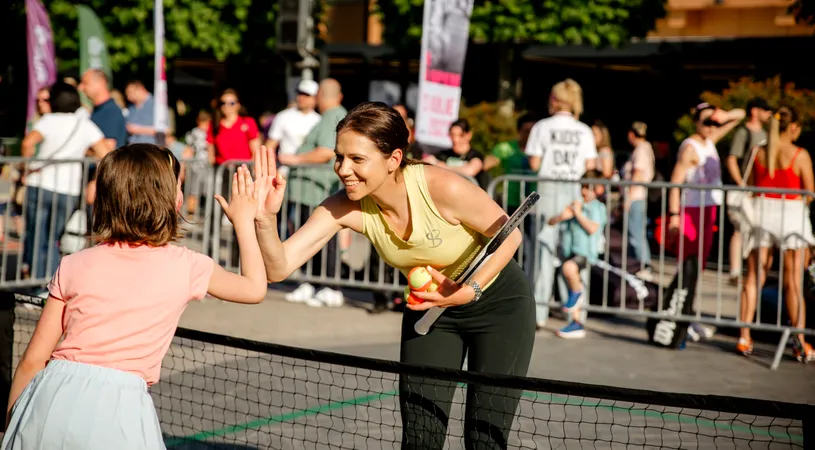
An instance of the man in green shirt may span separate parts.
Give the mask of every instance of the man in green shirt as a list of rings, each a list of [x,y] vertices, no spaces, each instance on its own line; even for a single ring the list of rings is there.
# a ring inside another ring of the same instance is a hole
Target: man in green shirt
[[[328,78],[321,81],[317,97],[318,108],[322,116],[320,120],[308,134],[295,155],[278,155],[280,164],[291,166],[287,187],[287,194],[289,198],[289,218],[296,228],[303,225],[316,207],[340,188],[339,180],[333,170],[335,156],[336,126],[346,116],[347,111],[342,105],[342,93],[340,84],[334,79]],[[287,300],[295,302],[304,302],[310,306],[341,306],[344,301],[342,293],[327,286],[323,286],[315,293],[320,286],[315,286],[309,283],[303,283],[294,291],[286,295]],[[313,276],[331,278],[335,277],[337,244],[336,237],[331,239],[321,252],[315,255],[311,262],[311,272]],[[323,255],[326,259],[325,274],[322,270]]]
[[[529,113],[518,118],[517,125],[518,139],[502,142],[496,145],[486,157],[484,164],[484,170],[489,171],[493,178],[503,175],[532,175],[536,173],[530,169],[528,158],[524,151],[529,134],[537,119]],[[533,183],[526,183],[527,193],[521,193],[521,181],[510,181],[496,186],[496,200],[505,207],[508,213],[512,214],[533,189]],[[503,186],[507,186],[507,202],[503,204]]]
[[[518,139],[502,142],[496,145],[484,160],[484,171],[489,171],[493,178],[503,175],[536,175],[535,171],[531,170],[528,157],[524,152],[531,129],[537,122],[537,117],[531,114],[524,114],[517,121]],[[521,181],[507,181],[496,185],[496,201],[504,207],[508,214],[513,214],[527,196],[534,190],[536,183],[530,181],[525,184],[526,192],[521,192]],[[523,242],[523,266],[528,276],[532,277],[533,259],[535,253],[535,237],[538,231],[534,230],[535,220],[526,219],[523,226],[524,237]],[[506,187],[506,204],[504,204],[504,187]]]

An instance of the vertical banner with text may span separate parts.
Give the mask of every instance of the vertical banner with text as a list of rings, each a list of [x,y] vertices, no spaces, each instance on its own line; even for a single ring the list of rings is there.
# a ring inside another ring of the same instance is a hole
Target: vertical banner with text
[[[76,5],[80,35],[79,47],[80,59],[80,75],[91,68],[102,70],[108,78],[109,84],[112,87],[113,77],[105,35],[105,30],[98,17],[92,9],[85,5]]]
[[[423,21],[418,106],[416,116],[416,139],[421,143],[441,147],[450,147],[451,143],[448,134],[449,125],[458,118],[461,93],[461,84],[468,42],[470,19],[474,0],[425,0]]]
[[[57,78],[57,73],[55,51],[51,26],[47,11],[39,0],[26,0],[27,42],[28,74],[28,89],[26,127],[27,132],[30,128],[37,112],[37,92],[42,88],[48,87],[55,83]]]
[[[154,19],[155,54],[154,65],[154,126],[157,133],[160,133],[158,137],[159,145],[164,145],[163,135],[169,128],[168,106],[166,72],[164,50],[164,38],[165,34],[164,27],[163,0],[155,0]]]

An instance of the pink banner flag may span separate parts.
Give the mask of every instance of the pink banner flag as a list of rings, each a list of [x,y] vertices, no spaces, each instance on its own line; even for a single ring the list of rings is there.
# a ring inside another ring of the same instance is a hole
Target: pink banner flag
[[[36,103],[37,93],[41,88],[50,86],[56,82],[57,75],[55,51],[50,23],[46,9],[39,0],[26,0],[27,32],[28,74],[28,92],[27,123],[31,122],[36,113]]]

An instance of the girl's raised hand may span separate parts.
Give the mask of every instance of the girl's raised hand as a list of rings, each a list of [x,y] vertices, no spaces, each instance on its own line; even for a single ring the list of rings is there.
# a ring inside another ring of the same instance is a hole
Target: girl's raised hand
[[[258,183],[260,189],[256,188],[248,169],[245,165],[240,165],[233,176],[230,202],[228,202],[220,195],[215,196],[224,212],[234,226],[252,226],[258,212],[259,195],[259,191],[265,189],[265,181]]]
[[[262,187],[262,192],[258,192],[257,215],[257,219],[271,218],[279,213],[284,199],[286,182],[276,169],[275,152],[262,145],[260,151],[255,154],[255,179],[258,186]]]

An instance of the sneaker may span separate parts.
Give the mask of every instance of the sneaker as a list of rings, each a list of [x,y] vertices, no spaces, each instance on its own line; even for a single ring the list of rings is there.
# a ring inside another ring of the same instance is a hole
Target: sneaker
[[[584,295],[583,291],[578,293],[569,293],[567,300],[562,306],[564,312],[569,312],[578,307],[582,304]]]
[[[344,302],[344,297],[341,291],[331,289],[326,287],[317,292],[313,299],[320,302],[324,305],[328,307],[338,307],[343,306]]]
[[[745,356],[749,356],[753,350],[753,341],[750,339],[740,338],[737,344],[737,352]]]
[[[644,281],[648,282],[652,282],[653,280],[653,275],[651,270],[648,266],[635,274],[636,277]]]
[[[556,331],[556,336],[563,338],[570,339],[585,338],[585,330],[583,326],[578,321],[574,321],[561,329]]]
[[[302,283],[298,288],[284,296],[285,300],[291,302],[300,303],[305,302],[313,297],[314,297],[315,288],[308,283]]]

